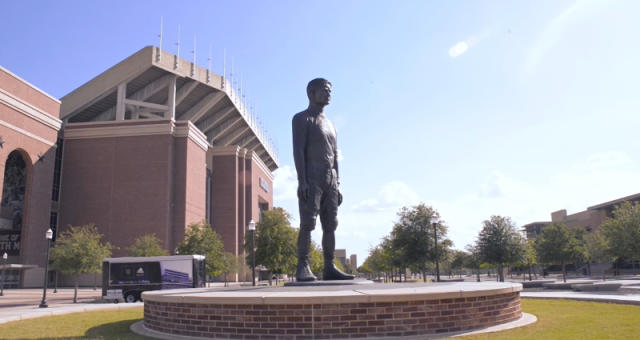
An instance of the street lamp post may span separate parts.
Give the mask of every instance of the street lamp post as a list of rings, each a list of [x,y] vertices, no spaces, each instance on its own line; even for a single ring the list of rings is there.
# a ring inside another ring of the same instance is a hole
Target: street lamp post
[[[46,292],[48,280],[48,276],[49,252],[50,248],[51,240],[53,236],[53,231],[49,228],[46,232],[47,245],[46,258],[44,276],[43,291],[43,295],[42,300],[39,306],[41,308],[47,308],[48,306],[46,302]]]
[[[438,254],[437,233],[437,225],[439,221],[439,218],[434,215],[433,215],[430,220],[431,223],[433,227],[434,239],[435,264],[436,266],[436,282],[440,282],[439,263]]]
[[[248,229],[251,233],[252,240],[251,243],[251,252],[252,272],[252,285],[254,286],[256,285],[255,276],[255,236],[256,224],[253,219],[251,219],[248,225]]]
[[[6,270],[8,255],[5,251],[4,254],[2,256],[4,267],[3,265],[2,274],[2,280],[0,283],[0,296],[4,296],[3,292],[5,280],[6,278],[5,273],[6,275]]]

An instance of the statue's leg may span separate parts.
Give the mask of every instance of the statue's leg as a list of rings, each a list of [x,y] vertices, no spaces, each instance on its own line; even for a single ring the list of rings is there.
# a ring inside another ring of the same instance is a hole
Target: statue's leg
[[[310,268],[309,257],[311,242],[311,232],[315,227],[317,214],[318,214],[320,199],[315,197],[320,194],[317,189],[319,189],[311,185],[309,192],[309,198],[305,201],[299,200],[300,221],[301,219],[298,241],[298,263],[295,276],[297,281],[313,281],[317,279]]]
[[[335,256],[335,231],[337,228],[338,222],[337,217],[338,193],[336,189],[331,189],[326,192],[323,198],[321,206],[320,216],[323,232],[322,244],[324,259],[323,280],[349,280],[354,279],[354,275],[347,274],[339,270],[333,263]]]
[[[313,281],[317,279],[317,278],[313,273],[310,267],[309,258],[310,247],[311,241],[311,229],[308,228],[301,225],[299,232],[298,243],[298,264],[296,274],[296,281]]]

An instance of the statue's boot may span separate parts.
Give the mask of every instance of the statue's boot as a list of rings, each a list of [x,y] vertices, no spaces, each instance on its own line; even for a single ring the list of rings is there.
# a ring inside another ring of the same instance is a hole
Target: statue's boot
[[[323,251],[324,259],[323,280],[352,280],[356,277],[353,275],[344,273],[335,266],[334,262],[335,239],[334,232],[326,231],[326,229],[323,233]]]
[[[300,282],[311,281],[317,280],[317,277],[313,273],[310,267],[309,262],[309,257],[311,238],[311,230],[305,230],[302,228],[300,228],[298,242],[298,263],[296,273],[296,280]]]

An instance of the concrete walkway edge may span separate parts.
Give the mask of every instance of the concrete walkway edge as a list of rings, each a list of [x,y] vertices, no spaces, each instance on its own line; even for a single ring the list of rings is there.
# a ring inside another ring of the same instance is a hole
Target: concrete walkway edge
[[[58,305],[54,307],[44,308],[36,308],[16,311],[0,312],[0,325],[9,322],[42,317],[75,313],[108,310],[121,310],[133,308],[140,308],[144,306],[142,302],[137,303],[109,304],[105,303],[95,304],[76,304]]]

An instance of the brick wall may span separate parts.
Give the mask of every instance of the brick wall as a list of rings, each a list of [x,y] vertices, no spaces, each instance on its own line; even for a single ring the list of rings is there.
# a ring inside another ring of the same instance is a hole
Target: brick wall
[[[190,336],[241,339],[322,339],[376,336],[406,336],[454,332],[486,327],[516,320],[521,317],[521,308],[519,292],[498,295],[450,299],[360,303],[326,304],[206,304],[159,302],[146,300],[144,308],[144,323],[147,328],[166,333]]]

